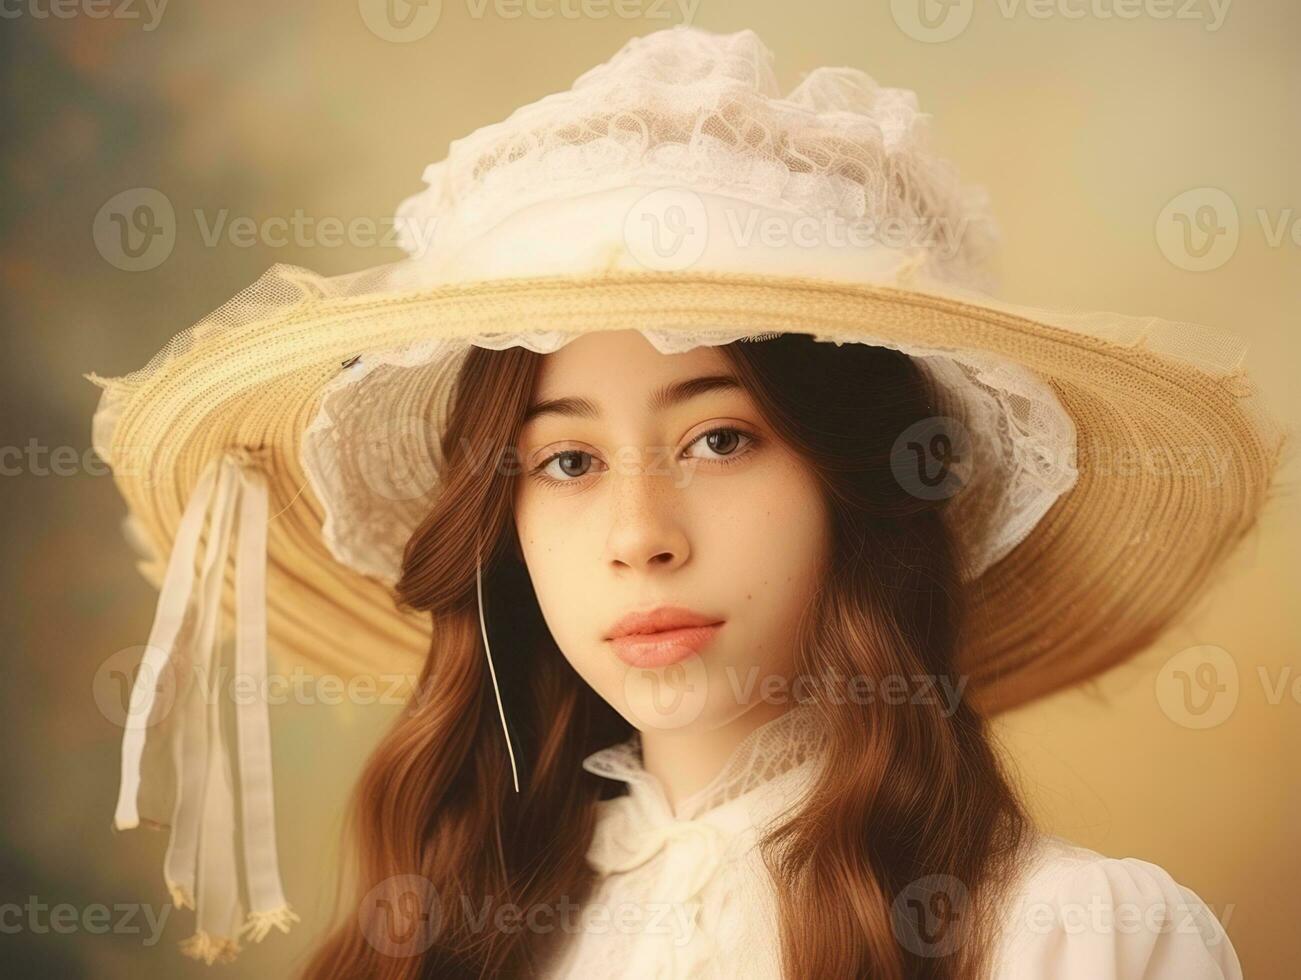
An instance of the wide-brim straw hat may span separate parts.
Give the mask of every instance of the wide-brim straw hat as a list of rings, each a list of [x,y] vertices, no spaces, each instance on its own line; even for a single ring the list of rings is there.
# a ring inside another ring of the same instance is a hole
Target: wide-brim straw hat
[[[219,664],[222,611],[235,616],[235,670],[265,679],[267,657],[342,677],[416,675],[429,652],[430,622],[397,609],[392,591],[406,540],[439,493],[440,439],[458,369],[472,346],[554,351],[576,336],[599,330],[638,330],[663,353],[784,333],[895,348],[915,358],[931,387],[943,436],[957,447],[944,515],[960,548],[971,608],[958,663],[979,706],[992,714],[1093,676],[1149,645],[1193,601],[1261,512],[1286,437],[1243,372],[1244,343],[1223,331],[1148,317],[1038,309],[995,299],[987,290],[996,234],[985,199],[927,151],[925,122],[911,91],[883,88],[859,70],[819,68],[783,97],[757,36],[675,28],[636,39],[574,84],[458,141],[424,173],[427,189],[398,208],[406,259],[337,278],[279,264],[225,305],[178,335],[140,371],[110,379],[87,375],[103,388],[92,436],[129,508],[125,526],[161,599],[126,724],[117,828],[136,827],[145,808],[173,829],[164,875],[177,903],[199,906],[199,929],[185,950],[209,961],[234,955],[239,933],[257,938],[294,920],[277,874],[266,704],[236,706],[237,752],[227,753],[214,701],[195,697],[173,668]],[[241,829],[246,922],[237,873],[234,827]]]

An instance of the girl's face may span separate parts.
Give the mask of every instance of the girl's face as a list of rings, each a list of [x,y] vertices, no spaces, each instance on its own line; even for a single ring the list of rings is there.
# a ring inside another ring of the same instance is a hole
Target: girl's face
[[[810,607],[829,548],[829,517],[811,467],[777,439],[722,353],[709,347],[663,356],[637,331],[586,334],[544,358],[536,394],[517,447],[522,468],[514,501],[515,522],[524,558],[547,625],[564,655],[585,681],[639,731],[651,728],[709,731],[726,724],[760,701],[794,703],[794,653],[802,614]],[[666,619],[619,624],[626,616],[674,607]],[[648,637],[613,639],[630,626]]]

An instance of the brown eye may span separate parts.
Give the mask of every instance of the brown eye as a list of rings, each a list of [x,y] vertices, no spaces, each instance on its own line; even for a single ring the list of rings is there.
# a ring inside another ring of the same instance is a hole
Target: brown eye
[[[711,455],[707,455],[696,457],[707,459],[721,459],[737,455],[738,447],[743,447],[754,441],[752,437],[738,429],[723,427],[707,432],[692,443],[690,447],[704,446]],[[696,455],[690,451],[688,455]]]
[[[590,464],[590,455],[580,452],[566,452],[556,458],[561,470],[566,476],[580,476],[584,474]]]
[[[545,476],[558,482],[563,482],[579,478],[586,475],[593,459],[592,454],[576,450],[559,452],[552,456],[539,467],[538,472]]]

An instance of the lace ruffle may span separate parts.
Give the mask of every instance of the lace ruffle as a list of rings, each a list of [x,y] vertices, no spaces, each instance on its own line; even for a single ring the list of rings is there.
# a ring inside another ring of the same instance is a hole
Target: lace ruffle
[[[826,736],[812,708],[798,704],[779,716],[759,726],[740,742],[720,771],[703,787],[679,802],[676,808],[669,808],[659,781],[643,767],[641,753],[641,734],[635,733],[625,741],[595,752],[584,760],[583,768],[597,775],[626,782],[659,797],[675,820],[690,820],[750,793],[798,765],[817,756],[826,744]]]
[[[397,210],[401,247],[433,267],[458,253],[470,239],[533,204],[629,185],[655,187],[686,186],[786,212],[831,217],[850,226],[927,228],[937,236],[926,251],[926,272],[933,277],[988,289],[993,280],[988,266],[997,244],[997,231],[984,190],[961,185],[955,167],[929,152],[928,115],[920,111],[913,91],[881,86],[861,70],[839,67],[816,68],[783,98],[772,69],[773,55],[752,30],[723,35],[683,26],[633,39],[610,60],[580,76],[569,91],[552,94],[449,144],[447,156],[424,170],[425,190],[404,200]]]

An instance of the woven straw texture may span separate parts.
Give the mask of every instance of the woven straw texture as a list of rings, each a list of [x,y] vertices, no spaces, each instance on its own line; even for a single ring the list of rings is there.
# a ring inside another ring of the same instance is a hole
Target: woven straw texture
[[[206,462],[233,449],[267,471],[272,515],[268,537],[268,610],[271,647],[285,661],[349,677],[362,673],[415,673],[429,648],[429,624],[397,611],[386,585],[335,560],[324,543],[325,507],[312,491],[301,461],[304,439],[324,389],[353,357],[427,340],[512,332],[521,323],[564,334],[610,329],[791,331],[845,343],[863,339],[863,326],[899,345],[982,350],[1036,372],[1052,389],[1075,423],[1077,481],[1009,554],[973,582],[973,612],[961,657],[975,697],[989,712],[1002,710],[1093,675],[1151,643],[1202,591],[1214,570],[1259,517],[1285,438],[1241,370],[1242,344],[1230,335],[1186,324],[1108,314],[1070,314],[974,300],[931,283],[918,289],[733,274],[631,273],[475,283],[400,293],[374,292],[374,271],[339,282],[290,267],[274,267],[259,283],[177,338],[143,370],[116,380],[89,376],[105,388],[96,420],[95,447],[109,462],[130,511],[130,532],[142,550],[141,570],[157,584],[186,500]]]

